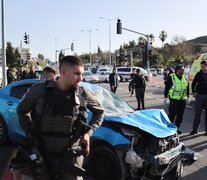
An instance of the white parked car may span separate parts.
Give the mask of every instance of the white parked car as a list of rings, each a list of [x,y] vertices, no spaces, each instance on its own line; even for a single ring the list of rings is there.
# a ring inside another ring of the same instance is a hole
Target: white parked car
[[[110,72],[111,73],[113,69],[112,67],[108,66],[100,66],[97,71],[96,73],[103,72]]]
[[[158,68],[157,70],[157,74],[159,74],[163,75],[164,69],[162,68]]]
[[[99,72],[95,74],[98,76],[100,82],[109,82],[109,75],[112,73],[110,72]],[[120,76],[118,76],[118,81],[120,81]]]
[[[83,75],[83,81],[86,82],[95,83],[99,82],[99,79],[97,75],[92,73],[91,71],[85,71]]]
[[[148,69],[148,73],[149,71],[153,76],[157,76],[157,69],[155,68],[152,68]]]
[[[131,79],[131,73],[132,73],[134,69],[140,69],[142,75],[145,77],[146,81],[149,81],[149,75],[147,71],[141,67],[134,66],[132,67],[125,67],[121,66],[123,67],[117,67],[116,70],[117,73],[120,77],[121,81],[125,80],[127,81]]]

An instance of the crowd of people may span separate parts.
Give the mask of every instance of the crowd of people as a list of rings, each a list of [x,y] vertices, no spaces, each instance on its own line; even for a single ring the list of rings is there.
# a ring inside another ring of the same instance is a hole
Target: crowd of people
[[[55,80],[56,77],[53,77],[53,73],[54,74],[56,75],[56,71],[52,68],[48,66],[45,67],[41,72],[41,73],[35,71],[35,69],[32,65],[29,69],[26,69],[21,66],[21,67],[17,69],[13,66],[9,66],[9,69],[8,67],[6,74],[7,72],[7,84],[9,84],[16,81],[20,80],[29,79],[38,79],[36,78],[41,79],[39,78],[43,79],[45,75],[45,72],[46,74],[46,76],[49,77],[50,80],[52,76]],[[50,72],[50,74],[49,76],[46,72]]]
[[[25,69],[23,69],[22,65],[21,67],[17,69],[13,66],[9,66],[9,68],[7,70],[7,83],[9,84],[18,80],[27,79],[31,79],[38,78],[39,76],[39,74],[34,71],[36,70],[32,67],[31,66],[29,70]]]

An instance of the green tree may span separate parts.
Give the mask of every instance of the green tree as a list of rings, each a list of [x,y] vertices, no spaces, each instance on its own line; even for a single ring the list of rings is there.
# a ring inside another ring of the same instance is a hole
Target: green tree
[[[44,55],[43,54],[39,54],[37,55],[38,59],[39,59],[43,61],[44,61]]]
[[[147,51],[147,45],[146,47],[147,43],[147,40],[142,36],[140,36],[138,40],[138,44],[140,48],[142,53],[141,52],[142,56],[142,66],[146,66],[147,64],[147,54],[146,49]]]
[[[168,63],[167,62],[166,58],[164,58],[165,51],[164,50],[164,41],[166,40],[167,36],[167,32],[163,30],[162,30],[159,35],[159,37],[162,42],[162,52],[164,64]]]
[[[18,49],[14,49],[12,46],[12,43],[11,42],[7,42],[6,55],[7,66],[10,65],[15,65],[19,64],[19,60],[20,56]]]
[[[16,47],[14,54],[16,61],[18,61],[18,64],[22,63],[20,62],[21,60],[21,56],[18,49]]]
[[[136,42],[133,40],[131,41],[129,41],[129,48],[132,48],[136,46]]]

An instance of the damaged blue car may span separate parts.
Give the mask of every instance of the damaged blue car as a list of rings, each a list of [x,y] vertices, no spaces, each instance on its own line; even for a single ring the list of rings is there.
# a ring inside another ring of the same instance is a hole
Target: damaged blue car
[[[185,148],[184,144],[180,142],[177,133],[177,129],[175,125],[170,122],[164,110],[160,109],[153,109],[138,111],[136,111],[118,96],[111,92],[97,85],[82,82],[81,85],[90,91],[95,96],[96,96],[105,109],[104,123],[96,130],[91,138],[91,151],[89,156],[86,161],[91,177],[96,180],[123,180],[128,178],[145,179],[161,179],[171,175],[175,179],[180,179],[183,167],[182,160],[182,156]],[[0,144],[2,144],[8,139],[18,142],[24,139],[25,135],[19,124],[16,112],[16,108],[23,94],[34,84],[41,81],[36,79],[32,79],[30,80],[23,80],[12,83],[5,87],[0,89]],[[91,118],[91,113],[88,111],[88,124]]]

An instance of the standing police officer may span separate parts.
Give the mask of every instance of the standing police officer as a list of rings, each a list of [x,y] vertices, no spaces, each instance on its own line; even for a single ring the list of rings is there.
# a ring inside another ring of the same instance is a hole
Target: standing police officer
[[[177,65],[175,69],[175,72],[171,74],[170,75],[166,83],[164,94],[164,104],[166,104],[169,97],[170,100],[169,111],[168,117],[173,124],[175,120],[175,125],[179,128],[181,123],[182,123],[183,119],[184,112],[186,104],[186,99],[188,104],[190,100],[189,97],[189,85],[187,80],[183,73],[184,71],[184,69],[182,65]],[[178,133],[179,134],[183,133],[178,129],[177,131]]]
[[[140,106],[142,105],[142,109],[146,109],[145,108],[144,97],[145,93],[146,83],[144,78],[140,71],[140,69],[136,69],[136,76],[130,81],[129,86],[129,93],[132,89],[134,85],[136,95],[137,103],[138,106],[137,110],[140,110],[141,108]]]
[[[45,180],[49,179],[74,180],[82,180],[82,174],[83,154],[88,155],[90,150],[90,138],[92,135],[94,130],[102,124],[104,112],[102,107],[94,96],[88,91],[82,87],[79,86],[79,82],[81,81],[84,70],[84,64],[78,57],[72,56],[66,56],[61,59],[59,68],[60,76],[57,81],[46,81],[45,83],[41,83],[29,89],[17,107],[17,112],[20,123],[25,132],[27,137],[30,141],[34,141],[43,159],[43,171],[37,179]],[[92,112],[93,116],[89,125],[85,123],[87,113],[86,108]],[[82,148],[85,151],[77,151]]]

